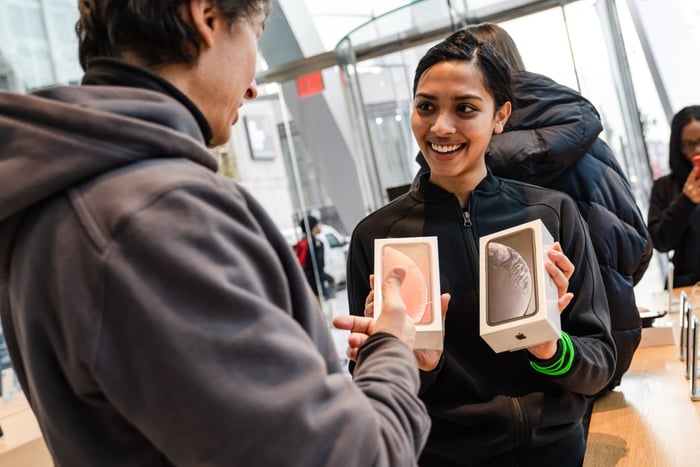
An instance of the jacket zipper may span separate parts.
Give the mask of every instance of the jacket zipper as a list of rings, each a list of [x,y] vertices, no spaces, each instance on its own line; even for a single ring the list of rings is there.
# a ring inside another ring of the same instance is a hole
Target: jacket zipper
[[[522,446],[529,441],[529,437],[527,423],[523,409],[522,403],[519,397],[511,397],[508,398],[514,423],[513,437],[515,446]],[[471,216],[471,212],[474,210],[475,192],[472,191],[469,195],[469,200],[467,204],[467,209],[462,211],[462,215],[463,223],[465,228],[470,228],[473,224]],[[475,251],[474,258],[478,257],[478,252]],[[478,239],[476,239],[476,243],[478,246]],[[476,271],[477,276],[478,278],[478,271]]]
[[[465,228],[468,228],[472,226],[471,216],[470,215],[469,211],[463,211],[463,224]]]
[[[474,239],[474,231],[470,229],[473,225],[470,212],[473,211],[474,201],[474,191],[470,195],[466,211],[463,209],[459,200],[455,195],[454,200],[461,215],[464,230],[463,231],[463,240],[468,251],[467,255],[478,259],[478,239]],[[474,278],[478,278],[478,260],[476,263],[472,264],[472,273]]]
[[[529,440],[527,424],[521,401],[519,397],[511,397],[509,400],[514,421],[514,446],[523,446]],[[473,224],[470,213],[473,211],[475,200],[475,192],[470,192],[467,209],[462,210],[463,226],[467,229],[471,228]],[[478,239],[474,239],[471,235],[467,235],[470,239],[468,247],[475,253],[474,257],[478,257],[478,248],[474,249],[475,246],[478,245]],[[475,272],[478,278],[478,267]],[[472,243],[472,238],[477,244]]]

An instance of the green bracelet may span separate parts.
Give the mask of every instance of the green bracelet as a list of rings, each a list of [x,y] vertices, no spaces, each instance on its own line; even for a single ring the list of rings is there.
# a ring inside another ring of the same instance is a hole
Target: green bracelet
[[[561,357],[554,363],[545,367],[541,366],[534,362],[530,361],[530,364],[534,370],[546,375],[553,376],[557,376],[565,374],[570,370],[573,363],[574,353],[573,345],[570,338],[566,332],[562,331],[561,333],[562,351]]]

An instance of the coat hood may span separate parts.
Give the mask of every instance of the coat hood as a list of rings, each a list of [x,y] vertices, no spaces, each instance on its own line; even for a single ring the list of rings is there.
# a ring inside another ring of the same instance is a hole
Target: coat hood
[[[549,184],[583,157],[599,135],[603,129],[598,112],[593,105],[575,90],[559,84],[545,76],[525,71],[513,73],[514,95],[513,110],[502,134],[494,135],[489,146],[490,157],[487,157],[487,163],[495,175],[541,185]]]
[[[153,91],[128,87],[106,86],[51,87],[29,95],[0,93],[0,284],[5,283],[13,237],[13,232],[23,212],[35,205],[72,187],[109,171],[147,159],[166,157],[183,157],[215,170],[217,161],[204,145],[202,131],[190,111],[168,95]]]

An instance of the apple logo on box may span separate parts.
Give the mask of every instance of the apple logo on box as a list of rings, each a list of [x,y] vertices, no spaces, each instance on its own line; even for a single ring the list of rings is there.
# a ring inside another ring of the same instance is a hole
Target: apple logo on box
[[[517,333],[515,337],[519,340],[523,340],[527,338],[527,336],[526,335],[522,333]]]

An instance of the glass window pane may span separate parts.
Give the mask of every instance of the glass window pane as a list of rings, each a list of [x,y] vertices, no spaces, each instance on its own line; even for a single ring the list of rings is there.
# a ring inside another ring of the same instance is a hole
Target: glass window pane
[[[617,2],[617,9],[625,45],[625,49],[632,76],[637,102],[640,112],[640,117],[644,130],[644,134],[653,180],[668,173],[668,141],[670,134],[670,128],[667,120],[643,50],[628,8],[626,2]]]
[[[43,21],[41,10],[37,7],[31,7],[29,6],[24,8],[27,32],[25,36],[38,40],[46,40],[46,32]]]
[[[10,4],[7,8],[7,12],[10,22],[12,29],[12,36],[18,38],[27,38],[27,29],[25,25],[24,14],[24,10],[23,6]]]
[[[498,24],[506,29],[516,43],[527,70],[545,75],[558,82],[574,89],[578,89],[576,74],[572,60],[566,28],[560,8],[555,8],[501,23]]]

